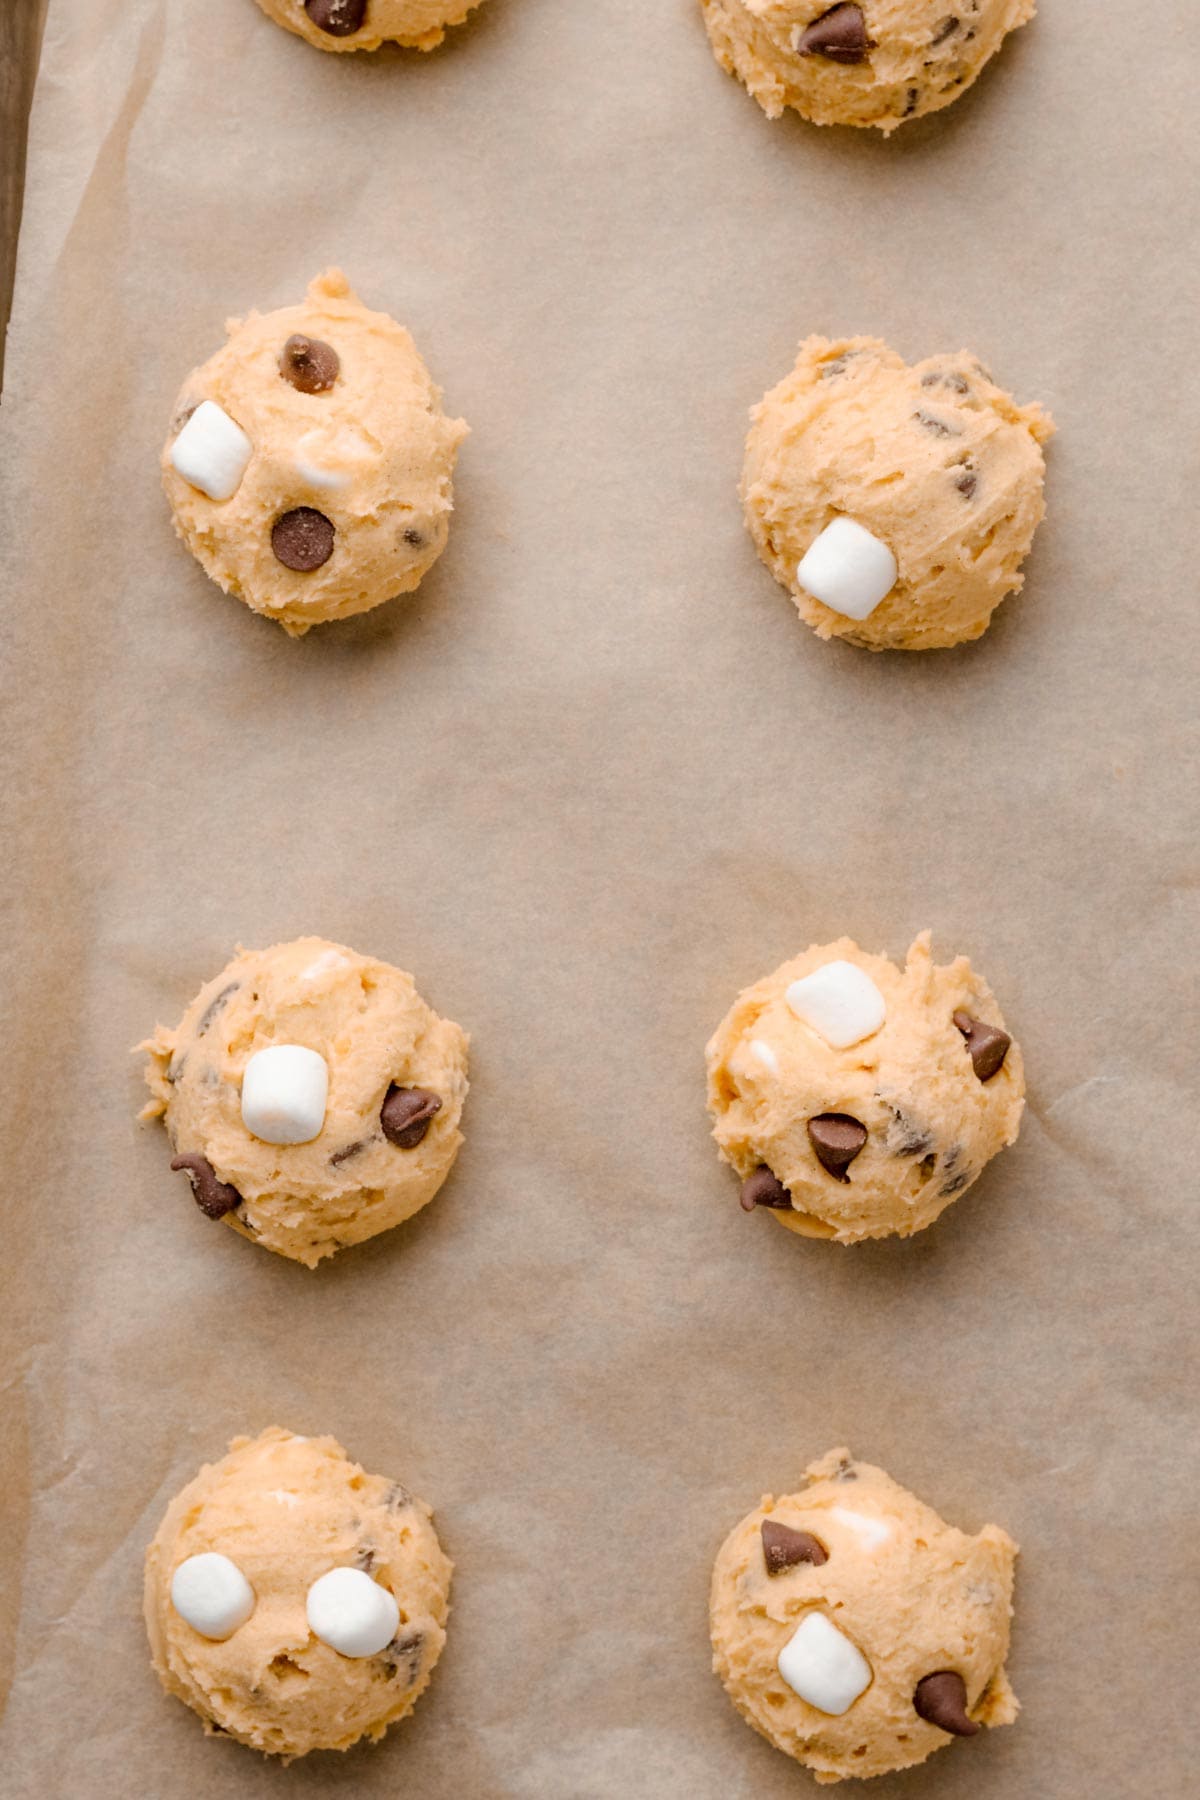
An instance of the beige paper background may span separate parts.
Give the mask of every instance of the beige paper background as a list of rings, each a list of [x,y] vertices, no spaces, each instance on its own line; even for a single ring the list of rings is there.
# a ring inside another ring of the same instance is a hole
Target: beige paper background
[[[1196,51],[1190,0],[1051,0],[960,104],[891,141],[767,120],[712,63],[693,0],[493,0],[435,57],[325,58],[271,26],[250,0],[52,0],[38,91],[2,430],[6,1057],[3,1109],[7,1534],[5,1792],[101,1796],[421,1795],[423,1800],[772,1800],[816,1789],[740,1722],[707,1669],[706,1581],[720,1537],[762,1491],[792,1487],[807,1459],[844,1440],[970,1529],[994,1517],[1022,1543],[1012,1669],[1022,1721],[870,1788],[872,1800],[1180,1796],[1192,1791],[1195,1683],[1194,1242],[1194,646]],[[205,1222],[154,1131],[139,1131],[133,1041],[181,1008],[232,949],[318,931],[402,964],[475,1039],[466,1146],[444,1195],[414,1223],[310,1275]],[[141,1554],[168,1496],[235,1433],[274,1423],[338,1433],[356,1456],[426,1495],[457,1568],[450,1642],[428,1697],[383,1747],[280,1768],[203,1734],[149,1674],[139,1611]],[[294,642],[212,588],[173,538],[155,461],[178,381],[217,345],[226,314],[289,302],[330,261],[413,330],[453,408],[470,419],[450,548],[416,598]],[[734,496],[746,412],[809,330],[881,332],[912,358],[965,344],[1060,421],[1029,585],[977,647],[904,660],[818,644],[753,555]],[[840,1250],[745,1217],[706,1136],[701,1048],[734,992],[801,946],[846,932],[897,955],[924,925],[987,972],[1026,1051],[1031,1099],[1020,1144],[918,1241]]]

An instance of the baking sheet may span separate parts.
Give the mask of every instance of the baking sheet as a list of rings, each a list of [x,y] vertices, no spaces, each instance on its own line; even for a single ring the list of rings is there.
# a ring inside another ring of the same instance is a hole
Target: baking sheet
[[[273,27],[249,0],[50,0],[1,429],[5,899],[6,1430],[0,1486],[11,1552],[1,1652],[12,1680],[0,1743],[7,1792],[221,1798],[302,1794],[766,1800],[816,1789],[740,1722],[707,1669],[706,1583],[721,1536],[763,1491],[793,1487],[807,1459],[845,1441],[969,1529],[995,1518],[1022,1544],[1011,1668],[1022,1720],[870,1789],[873,1797],[1183,1796],[1194,1777],[1195,1608],[1182,1604],[1194,1541],[1194,1143],[1189,965],[1194,936],[1194,433],[1195,37],[1189,0],[1048,3],[960,104],[885,141],[767,119],[713,63],[693,0],[492,0],[434,56],[324,57]],[[474,1036],[466,1147],[441,1198],[414,1222],[309,1274],[208,1225],[145,1128],[131,1044],[181,1008],[233,949],[317,931],[399,963]],[[141,1554],[168,1497],[233,1435],[275,1423],[322,1432],[429,1498],[457,1572],[449,1644],[428,1696],[383,1746],[280,1768],[203,1733],[150,1675],[139,1611]],[[218,344],[226,315],[291,302],[328,262],[411,328],[453,410],[470,420],[449,550],[413,599],[293,642],[212,587],[174,539],[155,464],[178,381]],[[881,333],[912,359],[965,344],[1060,423],[1028,585],[976,647],[906,659],[820,645],[755,558],[734,498],[746,412],[811,331]],[[706,1135],[701,1049],[735,992],[802,946],[848,932],[897,956],[922,926],[985,971],[1026,1051],[1031,1098],[1020,1143],[921,1238],[848,1249],[796,1239],[744,1214]]]

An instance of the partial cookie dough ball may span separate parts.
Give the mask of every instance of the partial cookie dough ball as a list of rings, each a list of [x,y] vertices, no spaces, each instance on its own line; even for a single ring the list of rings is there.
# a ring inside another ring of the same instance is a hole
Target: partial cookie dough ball
[[[862,4],[827,4],[827,0],[701,0],[709,35],[718,63],[741,80],[771,119],[790,106],[813,123],[876,127],[888,134],[904,121],[948,106],[974,81],[1009,32],[1030,21],[1036,10],[1035,0],[862,0]]]
[[[366,1474],[332,1437],[310,1439],[273,1427],[254,1439],[236,1438],[225,1458],[204,1468],[172,1501],[146,1554],[144,1606],[153,1665],[164,1686],[198,1712],[208,1732],[225,1734],[252,1748],[289,1759],[316,1749],[345,1749],[364,1736],[374,1740],[410,1711],[428,1683],[444,1643],[452,1566],[441,1550],[428,1507],[386,1477]]]
[[[911,366],[879,339],[810,337],[801,343],[794,369],[752,410],[740,491],[747,524],[762,560],[793,598],[801,617],[824,639],[838,637],[871,650],[948,647],[981,636],[1000,602],[1023,585],[1020,567],[1044,513],[1042,446],[1054,432],[1053,420],[1037,403],[1022,407],[966,352],[937,356]]]
[[[257,0],[271,19],[318,47],[330,51],[374,50],[386,41],[427,51],[437,48],[445,36],[445,27],[460,24],[481,0]]]
[[[179,395],[161,463],[177,532],[216,583],[297,637],[316,624],[361,613],[416,587],[446,546],[452,502],[452,473],[467,424],[444,415],[440,394],[407,331],[385,314],[367,310],[336,268],[313,280],[304,304],[229,322],[227,344],[189,377]]]
[[[838,1448],[806,1469],[806,1486],[797,1493],[763,1500],[731,1533],[718,1554],[712,1581],[710,1615],[715,1670],[742,1716],[771,1743],[811,1769],[820,1783],[881,1774],[918,1764],[953,1738],[1014,1721],[1019,1707],[1005,1675],[1016,1544],[995,1524],[972,1537],[956,1529],[877,1467],[853,1460]]]
[[[850,938],[811,948],[741,994],[707,1046],[708,1101],[720,1154],[742,1178],[742,1206],[751,1212],[760,1206],[795,1233],[850,1243],[869,1238],[913,1234],[927,1226],[976,1180],[991,1157],[1017,1138],[1024,1101],[1024,1066],[990,989],[964,956],[944,967],[933,964],[928,931],[911,945],[903,971],[887,958],[862,951]]]
[[[149,1053],[144,1075],[153,1097],[141,1116],[164,1118],[174,1155],[172,1166],[188,1175],[200,1209],[266,1248],[313,1267],[320,1259],[398,1224],[426,1205],[443,1185],[463,1140],[458,1126],[467,1089],[467,1035],[424,1003],[409,973],[319,938],[306,938],[260,951],[243,951],[199,993],[174,1030],[160,1026],[142,1048]]]

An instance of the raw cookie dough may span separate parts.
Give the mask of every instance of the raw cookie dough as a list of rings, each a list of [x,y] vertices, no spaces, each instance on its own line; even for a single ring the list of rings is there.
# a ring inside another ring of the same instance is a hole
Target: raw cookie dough
[[[720,1154],[743,1178],[742,1203],[749,1212],[761,1205],[792,1232],[846,1242],[895,1234],[908,1236],[926,1227],[976,1180],[990,1158],[1016,1139],[1024,1103],[1023,1061],[987,984],[962,956],[945,967],[933,965],[928,931],[914,940],[902,971],[887,957],[865,953],[849,938],[810,948],[741,994],[707,1046],[708,1101]],[[818,971],[877,1008],[860,1022],[871,1030],[840,1048],[798,1014],[808,990],[796,987]]]
[[[740,79],[771,119],[790,106],[813,123],[877,127],[888,134],[906,120],[949,106],[975,79],[1009,32],[1028,22],[1036,12],[1035,0],[862,0],[862,4],[828,4],[828,0],[701,0],[714,54],[723,68]]]
[[[481,0],[257,0],[270,18],[318,47],[330,51],[375,50],[385,41],[429,51],[439,46],[445,35],[445,27],[460,24]]]
[[[967,352],[935,356],[910,367],[880,339],[810,337],[800,344],[794,369],[752,410],[740,491],[748,527],[763,560],[820,638],[840,637],[865,648],[914,650],[949,646],[981,636],[1000,601],[1023,585],[1019,569],[1044,514],[1042,446],[1055,430],[1049,414],[1037,404],[1020,407]],[[848,617],[807,592],[797,571],[818,538],[834,520],[853,520],[889,548],[899,571],[892,587],[865,617]]]
[[[364,1736],[377,1740],[391,1724],[407,1715],[428,1683],[444,1643],[452,1566],[441,1550],[428,1507],[386,1477],[366,1474],[332,1437],[304,1438],[273,1427],[256,1438],[235,1437],[225,1458],[203,1468],[171,1502],[146,1555],[144,1607],[154,1667],[165,1688],[197,1711],[209,1733],[224,1733],[253,1748],[290,1759],[316,1749],[345,1749]],[[375,1654],[341,1655],[310,1628],[306,1602],[312,1585],[334,1568],[360,1571],[393,1596],[399,1609],[394,1636]],[[249,1616],[220,1640],[203,1635],[181,1615],[172,1599],[172,1578],[187,1558],[214,1553],[232,1561],[252,1590]]]
[[[427,1007],[408,973],[319,938],[306,938],[260,951],[243,951],[199,992],[175,1030],[160,1026],[142,1048],[149,1053],[144,1075],[153,1096],[141,1117],[163,1117],[176,1159],[183,1159],[200,1208],[264,1247],[308,1265],[406,1220],[432,1199],[450,1171],[462,1139],[458,1125],[467,1088],[467,1035]],[[252,1134],[243,1119],[243,1079],[248,1063],[260,1053],[286,1044],[315,1052],[328,1068],[328,1090],[318,1134],[305,1142],[267,1142]]]
[[[341,271],[332,268],[313,280],[303,304],[228,322],[228,342],[184,382],[162,457],[163,478],[178,533],[215,582],[298,637],[315,624],[363,612],[416,587],[446,546],[452,503],[452,472],[467,425],[442,411],[441,396],[407,331],[388,316],[363,307]],[[205,422],[223,432],[228,456],[214,482],[207,441],[192,448],[191,438]],[[191,424],[203,401],[222,409]]]
[[[980,1726],[1011,1724],[1019,1709],[1005,1673],[1016,1545],[998,1526],[988,1525],[974,1538],[957,1530],[877,1467],[852,1460],[846,1449],[836,1449],[806,1469],[806,1486],[797,1493],[763,1500],[724,1541],[713,1572],[710,1617],[715,1669],[739,1712],[769,1741],[810,1768],[820,1783],[877,1775],[918,1764],[957,1735],[974,1735]],[[803,1660],[783,1663],[822,1707],[804,1698],[780,1672],[779,1657],[803,1623],[815,1618],[802,1637]],[[841,1686],[840,1694],[827,1686],[833,1676]]]

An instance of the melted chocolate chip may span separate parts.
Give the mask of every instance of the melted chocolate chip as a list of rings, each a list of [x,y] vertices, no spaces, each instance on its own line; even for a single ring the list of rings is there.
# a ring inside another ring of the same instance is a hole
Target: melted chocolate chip
[[[392,1483],[385,1497],[385,1504],[389,1510],[396,1511],[403,1510],[412,1505],[412,1495],[401,1483]]]
[[[307,507],[299,507],[285,513],[276,520],[271,533],[272,548],[277,560],[286,567],[298,572],[312,572],[329,560],[334,548],[335,529],[331,521],[320,511]]]
[[[971,391],[967,379],[957,372],[932,371],[923,376],[921,386],[927,389],[943,386],[959,394],[966,395]]]
[[[931,45],[935,47],[944,42],[958,30],[960,25],[960,20],[955,15],[948,15],[935,27],[931,40]]]
[[[866,1144],[868,1134],[866,1128],[852,1116],[835,1113],[817,1115],[808,1121],[807,1132],[815,1154],[822,1167],[836,1179],[844,1183],[849,1181],[847,1170]]]
[[[941,1196],[950,1197],[962,1191],[969,1183],[971,1179],[971,1172],[969,1168],[960,1171],[951,1176],[942,1186],[939,1191]]]
[[[973,497],[978,487],[978,474],[970,465],[962,467],[955,479],[955,486],[957,490],[964,498],[969,499]]]
[[[858,1479],[857,1471],[853,1462],[848,1456],[843,1456],[840,1460],[837,1468],[834,1472],[832,1479],[839,1481],[850,1481]]]
[[[913,1707],[921,1718],[947,1732],[959,1736],[977,1735],[981,1728],[978,1722],[970,1718],[967,1712],[966,1689],[964,1679],[957,1671],[939,1671],[925,1676],[917,1685],[913,1697]]]
[[[281,376],[299,391],[308,394],[315,394],[327,391],[335,385],[340,369],[340,360],[336,351],[326,342],[295,333],[287,339],[280,354],[279,365]]]
[[[423,1139],[434,1116],[441,1110],[442,1102],[438,1095],[426,1089],[402,1087],[392,1083],[381,1107],[380,1120],[385,1137],[394,1145],[403,1149],[415,1148]]]
[[[818,372],[818,378],[824,380],[834,378],[844,372],[850,359],[854,353],[850,352],[842,355],[822,365]]]
[[[367,1547],[358,1552],[355,1561],[355,1567],[366,1573],[370,1573],[374,1565],[376,1553],[373,1548]]]
[[[837,4],[822,14],[801,33],[795,45],[798,55],[818,55],[842,64],[856,64],[862,62],[874,44],[868,35],[862,10],[858,4]]]
[[[912,116],[916,110],[919,99],[919,88],[914,87],[907,89],[906,105],[903,117],[907,118]]]
[[[352,35],[362,27],[367,12],[367,0],[304,0],[305,11],[312,22],[318,29],[333,37],[346,37]]]
[[[404,531],[403,536],[404,542],[412,547],[417,548],[422,547],[425,541],[423,535],[419,530],[410,527]]]
[[[965,1039],[975,1074],[981,1083],[986,1083],[996,1075],[1003,1065],[1012,1041],[1010,1035],[999,1028],[977,1019],[963,1011],[953,1013],[953,1023]]]
[[[743,1182],[740,1193],[740,1205],[748,1212],[752,1212],[759,1206],[780,1210],[792,1210],[792,1197],[767,1166],[762,1165]]]
[[[760,1527],[764,1560],[768,1576],[774,1576],[789,1568],[804,1563],[819,1567],[828,1561],[828,1552],[818,1539],[807,1532],[789,1527],[777,1521],[765,1519]]]
[[[242,1204],[242,1195],[231,1185],[220,1181],[208,1160],[196,1152],[175,1156],[170,1165],[171,1170],[188,1173],[196,1203],[207,1217],[215,1220],[221,1218]]]
[[[356,1156],[366,1149],[373,1140],[368,1138],[354,1142],[332,1154],[329,1159],[331,1166],[338,1166]]]
[[[887,1129],[887,1148],[892,1154],[903,1158],[926,1155],[932,1148],[933,1140],[931,1134],[912,1119],[900,1108],[885,1100],[884,1104],[892,1114],[892,1122]]]
[[[233,982],[218,993],[206,1008],[196,1028],[196,1034],[198,1038],[203,1036],[234,993],[239,990],[241,983]]]

